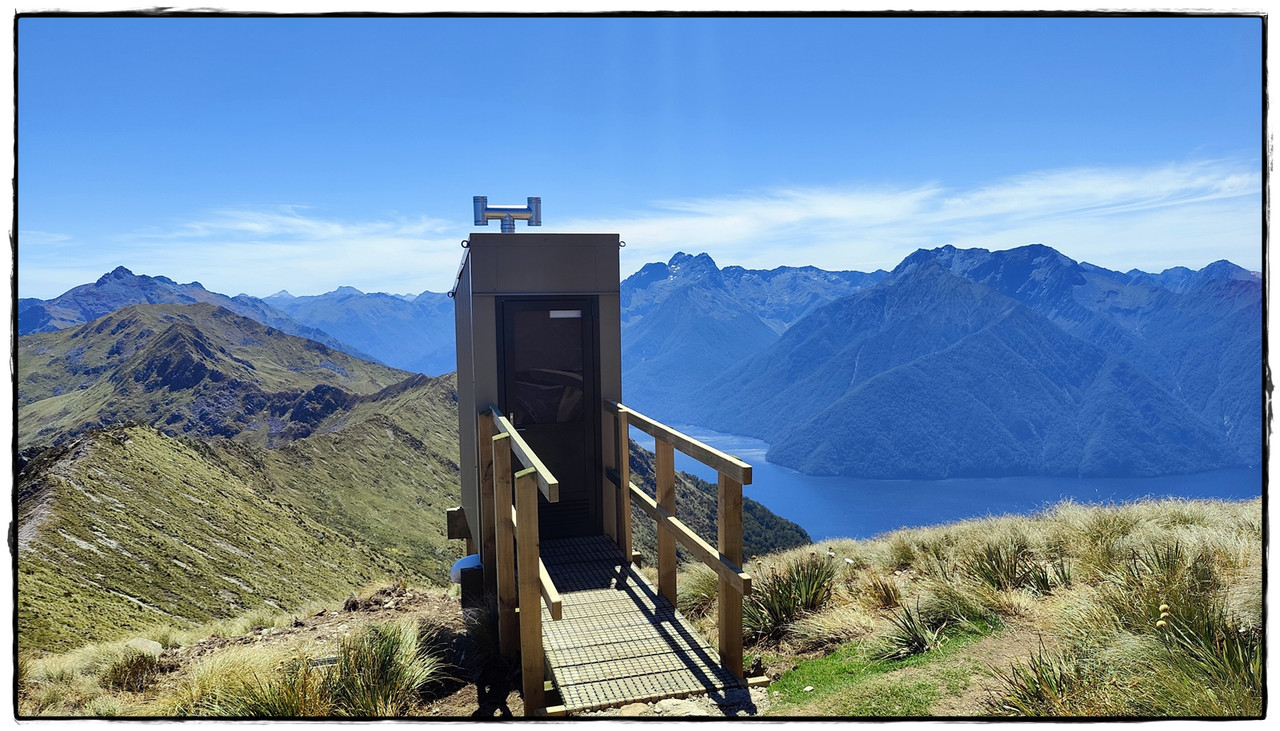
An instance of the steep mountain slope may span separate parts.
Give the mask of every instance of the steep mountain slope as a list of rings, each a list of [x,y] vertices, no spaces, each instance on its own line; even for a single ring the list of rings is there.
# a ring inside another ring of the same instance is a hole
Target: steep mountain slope
[[[1258,276],[1224,260],[1212,263],[1196,272],[1180,267],[1157,276],[1134,272],[1124,274],[1077,262],[1044,245],[1033,245],[995,253],[981,249],[959,250],[949,247],[913,253],[894,272],[898,275],[927,260],[1017,300],[1073,335],[1133,364],[1210,422],[1221,425],[1235,449],[1251,464],[1261,464],[1261,282]]]
[[[849,392],[777,441],[770,449],[769,460],[813,474],[845,474],[881,478],[935,478],[1034,474],[1087,476],[1150,475],[1200,471],[1234,464],[1233,453],[1221,435],[1135,368],[1067,335],[1024,307],[1015,307],[996,321],[948,347],[882,372]]]
[[[882,284],[824,306],[789,329],[776,345],[743,362],[710,383],[689,405],[708,426],[773,442],[826,408],[855,386],[884,371],[942,349],[981,329],[1015,304],[996,293],[948,273],[936,265],[914,269],[888,286]]]
[[[268,445],[303,436],[331,410],[348,407],[357,395],[369,395],[403,380],[411,374],[362,360],[310,340],[290,336],[216,306],[205,304],[129,306],[81,327],[20,337],[18,351],[19,438],[21,446],[47,444],[94,427],[133,420],[153,424],[168,434],[237,436]]]
[[[51,300],[27,298],[18,301],[18,335],[55,331],[89,322],[128,306],[147,304],[183,304],[210,303],[289,334],[318,341],[332,348],[369,360],[373,358],[323,331],[300,324],[261,300],[244,295],[232,297],[206,290],[198,281],[180,285],[169,278],[134,274],[122,265],[92,283],[76,287]]]
[[[829,272],[812,268],[780,268],[766,272],[733,267],[720,270],[708,255],[675,254],[667,264],[651,263],[621,283],[623,381],[625,401],[655,418],[688,421],[687,398],[736,362],[770,346],[796,319],[816,307],[877,280],[884,273]]]
[[[771,442],[770,460],[808,472],[889,478],[1019,474],[1142,475],[1191,472],[1238,464],[1255,464],[1261,441],[1260,320],[1255,281],[1224,270],[1225,276],[1205,275],[1178,293],[1073,262],[1050,248],[1036,246],[1005,252],[945,248],[911,255],[881,284],[827,305],[798,322],[767,350],[735,365],[692,400],[690,413],[712,428],[759,437]]]
[[[446,295],[427,291],[411,299],[382,293],[364,293],[352,287],[342,287],[323,295],[294,297],[285,292],[274,295],[263,300],[301,323],[324,331],[364,351],[374,354],[382,362],[401,369],[433,375],[451,372],[456,369],[453,304]]]

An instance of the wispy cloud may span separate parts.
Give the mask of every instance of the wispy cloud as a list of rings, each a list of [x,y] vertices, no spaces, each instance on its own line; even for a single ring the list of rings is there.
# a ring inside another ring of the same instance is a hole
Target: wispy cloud
[[[651,210],[631,218],[569,221],[567,229],[621,231],[626,242],[624,272],[677,250],[709,252],[719,263],[758,267],[811,264],[826,268],[889,269],[913,250],[946,244],[1001,249],[1038,242],[1052,245],[1074,258],[1114,268],[1160,269],[1178,264],[1197,267],[1224,257],[1252,269],[1261,266],[1261,175],[1241,164],[1227,161],[1205,161],[1144,168],[1085,168],[1035,172],[969,189],[950,188],[941,182],[895,187],[795,188],[695,200],[658,202]]]
[[[1176,264],[1197,268],[1223,257],[1251,269],[1261,268],[1261,175],[1244,164],[1227,161],[1203,161],[1143,168],[1085,168],[1036,172],[965,189],[934,180],[899,186],[788,187],[682,200],[658,200],[625,217],[547,220],[545,231],[618,231],[628,246],[622,251],[622,275],[628,275],[647,262],[665,260],[678,250],[709,253],[718,263],[758,268],[811,265],[829,269],[888,270],[913,250],[944,245],[1005,249],[1036,242],[1051,245],[1073,258],[1116,269],[1139,268],[1154,272]],[[349,219],[298,204],[229,207],[115,236],[92,247],[65,235],[36,231],[20,232],[20,284],[24,296],[50,297],[123,264],[139,273],[197,282],[221,292],[265,295],[283,288],[298,294],[317,294],[346,284],[365,290],[403,293],[451,289],[470,221],[444,221],[423,215]]]
[[[72,237],[66,234],[32,230],[20,230],[18,236],[20,244],[24,243],[35,244],[53,244],[70,241]]]
[[[318,294],[347,284],[368,291],[416,293],[429,289],[439,291],[452,286],[452,277],[461,258],[462,230],[453,231],[442,222],[424,215],[396,215],[356,220],[339,218],[301,205],[269,205],[220,208],[201,216],[153,224],[145,229],[106,236],[101,245],[78,245],[75,257],[48,245],[53,239],[32,237],[20,240],[20,285],[24,296],[51,297],[75,285],[91,281],[121,264],[139,274],[164,275],[181,282],[198,281],[210,289],[232,295],[242,292],[262,296],[285,288],[300,294]]]
[[[370,291],[416,293],[428,289],[440,290],[449,286],[448,275],[461,256],[460,239],[442,222],[426,216],[389,216],[381,219],[345,220],[328,216],[302,205],[223,208],[203,217],[116,237],[119,248],[132,253],[149,267],[181,281],[198,278],[204,284],[233,294],[242,291],[261,296],[284,288],[302,294],[314,294],[347,285]]]

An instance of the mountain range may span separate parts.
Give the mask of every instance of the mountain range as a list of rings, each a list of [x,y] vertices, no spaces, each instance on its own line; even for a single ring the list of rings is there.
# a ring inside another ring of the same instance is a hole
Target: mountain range
[[[452,377],[432,378],[364,361],[314,341],[291,336],[207,302],[189,305],[131,305],[83,325],[18,338],[18,428],[20,472],[16,481],[18,633],[24,649],[64,649],[165,623],[201,622],[263,607],[296,610],[309,601],[338,599],[370,582],[394,578],[439,584],[462,547],[446,539],[445,510],[458,502],[456,391]]]
[[[810,267],[757,270],[718,266],[708,255],[678,253],[665,263],[649,263],[621,283],[624,401],[666,422],[695,424],[767,440],[770,460],[810,473],[902,478],[1021,474],[1154,475],[1262,463],[1261,277],[1222,260],[1195,271],[1181,266],[1156,274],[1134,270],[1119,272],[1075,261],[1048,246],[1034,245],[998,252],[947,246],[912,253],[891,272],[826,271]],[[160,277],[140,277],[120,269],[51,301],[21,300],[20,320],[44,331],[128,302],[180,296],[234,304],[251,317],[284,331],[322,333],[334,350],[362,354],[407,371],[446,373],[455,359],[450,306],[444,294],[392,295],[343,288],[318,296],[225,297]],[[190,413],[178,427],[197,429]],[[39,393],[24,379],[20,391]]]
[[[365,293],[351,287],[341,287],[323,295],[296,297],[284,291],[265,298],[264,302],[306,326],[321,330],[365,352],[374,353],[379,361],[401,369],[435,376],[457,370],[454,330],[454,307],[447,295],[426,291],[412,298],[382,293]]]
[[[1261,283],[1258,277],[1227,262],[1217,262],[1189,276],[1124,274],[1078,263],[1044,245],[998,252],[948,247],[913,253],[878,284],[824,305],[795,323],[773,344],[729,366],[712,383],[688,394],[688,412],[710,428],[757,437],[770,442],[769,460],[809,473],[885,478],[1025,475],[1136,476],[1196,472],[1227,466],[1261,464],[1262,435]]]
[[[126,306],[144,304],[181,304],[210,303],[290,334],[316,341],[367,360],[375,360],[374,356],[362,352],[316,328],[307,326],[256,298],[241,294],[234,297],[208,291],[198,282],[180,284],[164,276],[137,275],[121,265],[92,283],[78,286],[52,299],[22,298],[18,300],[18,335],[52,332],[92,321]]]

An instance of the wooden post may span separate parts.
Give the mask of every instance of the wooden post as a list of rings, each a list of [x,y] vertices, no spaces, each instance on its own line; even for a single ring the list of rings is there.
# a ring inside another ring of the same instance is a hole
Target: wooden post
[[[627,560],[632,556],[632,538],[631,521],[630,476],[629,423],[627,410],[619,408],[617,416],[617,450],[618,458],[617,473],[619,478],[617,508],[617,517],[620,527],[620,546]]]
[[[483,570],[485,592],[495,591],[496,586],[496,565],[494,560],[496,543],[496,537],[494,521],[495,507],[492,448],[493,422],[487,413],[480,415],[477,421],[479,483],[480,487],[479,504],[480,509],[479,524],[480,535],[475,537],[478,541]]]
[[[718,634],[720,658],[724,667],[740,679],[744,679],[743,662],[743,626],[742,617],[743,595],[722,575],[718,582]],[[717,519],[718,525],[718,549],[724,558],[740,567],[743,563],[742,530],[742,485],[721,471],[718,481]]]
[[[523,699],[526,716],[531,716],[545,707],[544,670],[540,602],[538,512],[536,470],[531,468],[517,473],[515,479],[517,523],[517,548],[519,599],[519,614]]]
[[[601,490],[602,504],[601,509],[603,534],[617,545],[621,546],[616,503],[621,493],[617,488],[610,490],[611,482],[607,473],[610,466],[609,461],[613,457],[609,455],[608,450],[604,449],[603,453],[605,457],[601,460],[601,472],[597,480]],[[602,439],[601,444],[607,446],[610,442],[606,437],[611,426],[616,430],[616,424],[610,425],[607,419],[601,418]]]
[[[655,442],[656,503],[673,516],[676,515],[674,463],[673,444],[659,437]],[[657,534],[657,566],[659,577],[659,590],[673,605],[677,602],[676,583],[676,537],[664,524],[659,523]]]
[[[508,434],[501,433],[491,437],[489,447],[492,458],[494,511],[491,521],[495,526],[495,566],[498,607],[498,627],[500,651],[505,658],[512,659],[516,656],[519,636],[519,628],[517,611],[516,570],[513,528],[511,518],[512,496],[512,480],[510,439]]]

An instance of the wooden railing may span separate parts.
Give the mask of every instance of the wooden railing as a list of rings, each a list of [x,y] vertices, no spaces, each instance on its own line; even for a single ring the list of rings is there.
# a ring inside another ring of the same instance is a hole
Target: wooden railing
[[[752,469],[750,465],[700,442],[618,403],[605,400],[604,410],[615,417],[618,451],[616,458],[617,470],[607,476],[617,485],[619,498],[613,501],[616,512],[616,533],[625,555],[634,557],[630,521],[630,503],[634,502],[657,522],[657,568],[660,592],[674,605],[676,601],[676,542],[680,544],[718,574],[718,639],[722,665],[744,680],[742,654],[742,601],[751,591],[751,576],[742,571],[742,485],[751,483]],[[677,447],[683,453],[716,470],[718,474],[717,529],[718,550],[714,549],[676,517],[674,451]],[[632,425],[655,438],[655,464],[656,500],[630,483],[629,456],[629,429]]]
[[[513,658],[518,645],[522,668],[523,700],[527,716],[545,707],[545,671],[542,642],[542,624],[539,598],[547,606],[554,621],[562,618],[561,598],[539,556],[538,491],[552,503],[559,501],[559,483],[508,420],[495,408],[491,408],[477,420],[480,452],[481,495],[493,494],[492,514],[494,518],[493,554],[496,558],[496,579],[500,652],[506,657]],[[524,469],[513,473],[511,461],[513,453]],[[489,511],[491,506],[482,504],[482,510]]]

